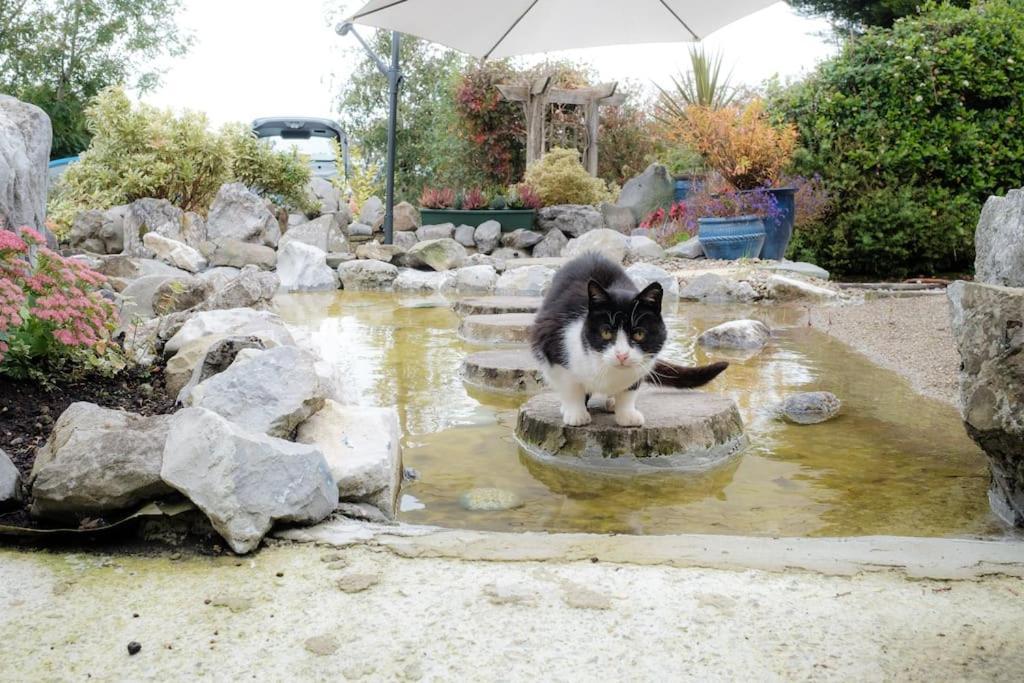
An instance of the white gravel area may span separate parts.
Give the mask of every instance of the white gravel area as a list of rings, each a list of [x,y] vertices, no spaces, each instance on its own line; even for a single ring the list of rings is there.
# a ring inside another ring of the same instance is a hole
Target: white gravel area
[[[931,398],[957,405],[959,360],[952,333],[948,301],[944,293],[906,298],[882,298],[832,307],[815,307],[809,310],[809,321],[812,326],[828,333],[870,358],[876,363],[905,377],[917,391]]]

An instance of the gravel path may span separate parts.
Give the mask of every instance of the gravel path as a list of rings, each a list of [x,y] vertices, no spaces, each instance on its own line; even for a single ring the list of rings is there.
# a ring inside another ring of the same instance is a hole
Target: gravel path
[[[864,354],[880,365],[904,376],[917,391],[929,397],[957,405],[957,377],[960,360],[953,340],[947,298],[943,295],[928,295],[919,297],[877,299],[840,307],[820,307],[810,310],[810,322],[812,326],[828,333]]]

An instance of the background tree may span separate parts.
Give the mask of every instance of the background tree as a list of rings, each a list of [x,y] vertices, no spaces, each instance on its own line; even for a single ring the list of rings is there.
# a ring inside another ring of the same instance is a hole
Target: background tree
[[[923,3],[922,0],[789,0],[791,5],[806,14],[827,15],[837,27],[845,31],[857,32],[869,26],[890,27],[899,18],[916,14]],[[945,0],[952,5],[962,7],[969,7],[972,0]]]
[[[159,71],[154,64],[162,57],[182,55],[188,48],[192,39],[176,25],[175,17],[182,0],[0,0],[0,90],[41,107],[51,118],[54,136],[52,158],[73,155],[88,147],[91,136],[86,127],[84,112],[89,100],[109,85],[123,84],[141,91],[150,90],[159,83]]]

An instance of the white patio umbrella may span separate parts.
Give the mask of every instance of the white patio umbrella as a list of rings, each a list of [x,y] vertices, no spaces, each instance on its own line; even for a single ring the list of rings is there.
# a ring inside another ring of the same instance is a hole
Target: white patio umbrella
[[[404,33],[447,46],[480,58],[499,58],[566,49],[644,43],[698,41],[712,32],[742,17],[773,4],[778,0],[372,0],[336,28],[340,36],[353,32],[375,61],[378,68],[389,79],[390,101],[388,136],[387,183],[384,230],[386,243],[392,243],[394,188],[395,136],[398,89],[401,78],[399,67],[399,34]],[[352,28],[354,23],[393,31],[390,67],[377,56]]]

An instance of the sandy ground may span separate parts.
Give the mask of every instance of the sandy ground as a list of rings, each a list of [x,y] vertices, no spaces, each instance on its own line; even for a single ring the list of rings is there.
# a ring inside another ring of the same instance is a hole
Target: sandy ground
[[[986,576],[966,581],[913,580],[893,571],[875,571],[840,577],[804,572],[737,571],[590,562],[475,562],[446,558],[403,558],[383,548],[363,545],[340,549],[307,545],[271,547],[250,558],[141,558],[118,555],[0,551],[0,680],[271,680],[469,680],[478,681],[775,680],[1018,681],[1024,662],[1020,604],[1024,583],[1020,577]],[[142,650],[132,657],[126,646],[135,640]]]
[[[905,376],[916,390],[929,397],[957,405],[957,379],[960,360],[953,340],[947,298],[943,295],[928,295],[901,299],[891,298],[868,300],[863,303],[829,307],[817,307],[810,310],[810,321],[813,326],[830,334],[872,359],[875,363]]]

